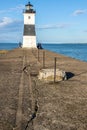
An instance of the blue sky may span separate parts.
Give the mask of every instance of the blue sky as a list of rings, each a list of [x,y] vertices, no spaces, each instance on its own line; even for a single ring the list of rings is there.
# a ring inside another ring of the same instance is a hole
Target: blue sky
[[[36,26],[37,42],[48,43],[87,43],[87,0],[30,0],[31,4],[33,4],[36,11]],[[27,4],[28,0],[3,0],[0,5],[0,43],[4,42],[17,43],[20,41],[22,42],[23,28],[23,9],[25,8],[25,4]]]

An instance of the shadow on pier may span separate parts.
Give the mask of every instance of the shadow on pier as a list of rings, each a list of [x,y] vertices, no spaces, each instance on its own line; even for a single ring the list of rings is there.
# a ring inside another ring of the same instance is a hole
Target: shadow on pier
[[[66,72],[67,78],[68,79],[69,79],[75,76],[75,74],[71,72]]]

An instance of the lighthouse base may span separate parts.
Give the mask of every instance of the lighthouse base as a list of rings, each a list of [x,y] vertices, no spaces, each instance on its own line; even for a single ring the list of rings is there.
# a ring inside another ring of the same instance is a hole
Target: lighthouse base
[[[36,36],[31,36],[33,37],[29,36],[23,36],[23,43],[22,48],[37,48],[36,41]]]

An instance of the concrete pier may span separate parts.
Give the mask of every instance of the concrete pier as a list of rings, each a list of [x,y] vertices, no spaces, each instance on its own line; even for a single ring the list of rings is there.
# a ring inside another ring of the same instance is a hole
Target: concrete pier
[[[31,130],[29,129],[38,130],[86,130],[87,128],[87,62],[83,62],[75,59],[58,54],[45,50],[40,50],[39,49],[39,54],[37,49],[26,49],[20,48],[22,49],[15,49],[7,52],[7,53],[0,55],[0,130],[26,130],[24,129]],[[57,60],[56,63],[56,69],[62,70],[66,72],[67,78],[68,79],[63,81],[57,82],[46,82],[43,80],[39,80],[38,77],[39,72],[43,69],[54,69],[54,60],[55,56]],[[43,52],[44,51],[45,51],[45,56],[43,59]],[[43,64],[43,60],[45,58],[44,67]]]

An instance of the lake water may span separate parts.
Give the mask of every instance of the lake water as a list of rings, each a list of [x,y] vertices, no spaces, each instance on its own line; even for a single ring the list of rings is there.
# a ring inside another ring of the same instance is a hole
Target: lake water
[[[57,44],[53,43],[55,44],[42,44],[42,46],[44,49],[52,51],[58,53],[68,56],[72,57],[73,58],[80,59],[78,60],[86,61],[87,63],[87,44],[83,44],[85,43],[81,44],[77,43],[79,44],[70,44],[72,43],[68,44],[70,43],[66,44],[65,43],[63,44]],[[15,48],[18,48],[18,43],[0,43],[0,50],[11,50]]]

